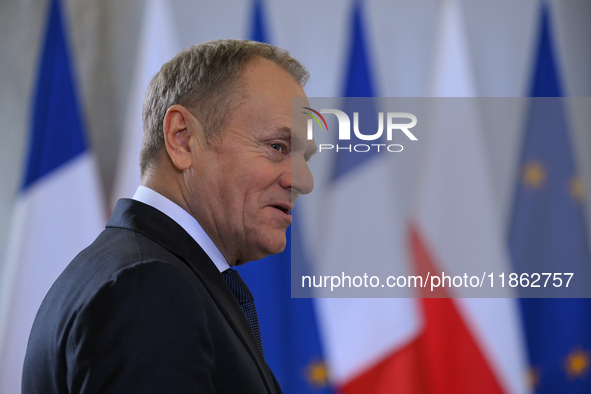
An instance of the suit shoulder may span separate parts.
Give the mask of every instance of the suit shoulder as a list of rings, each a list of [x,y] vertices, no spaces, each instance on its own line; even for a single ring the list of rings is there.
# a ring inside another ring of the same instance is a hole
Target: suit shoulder
[[[44,361],[56,355],[62,359],[63,372],[52,374],[60,377],[69,392],[84,392],[86,387],[97,392],[113,391],[109,388],[117,387],[120,392],[163,392],[166,385],[177,384],[179,393],[194,391],[195,381],[177,378],[177,374],[188,376],[197,375],[196,368],[213,370],[213,351],[211,319],[213,304],[198,280],[188,275],[176,266],[165,261],[147,260],[128,266],[116,272],[74,310],[55,315],[69,318],[67,322],[47,325],[48,321],[44,319],[46,324],[34,326],[32,338],[45,338],[41,346],[29,346],[24,368],[33,371],[36,364],[52,365],[51,361]],[[57,351],[47,351],[47,343],[59,344]],[[48,330],[57,334],[58,339],[47,341]],[[195,364],[196,353],[201,357],[200,363]],[[137,376],[147,376],[138,380]]]
[[[157,269],[152,265],[142,267],[141,263],[158,261],[162,264],[167,264],[175,266],[185,272],[186,264],[180,258],[159,244],[144,235],[129,229],[106,228],[92,244],[78,254],[59,277],[54,286],[65,288],[73,287],[72,291],[87,289],[95,290],[118,272],[134,266],[143,269]]]
[[[97,273],[94,278],[84,283],[75,281],[81,276],[75,275],[65,275],[58,280],[43,302],[33,325],[26,356],[23,381],[30,385],[58,384],[61,388],[80,388],[88,381],[99,382],[109,381],[113,378],[102,373],[117,374],[118,369],[109,369],[104,366],[120,365],[122,354],[130,357],[128,364],[138,368],[149,367],[136,361],[157,357],[163,362],[174,364],[177,356],[184,363],[191,359],[187,349],[199,349],[202,354],[211,354],[212,346],[209,338],[210,314],[215,307],[211,298],[198,277],[191,272],[190,268],[174,260],[147,259],[127,264],[114,265]],[[87,365],[97,367],[82,371],[79,367]],[[101,365],[94,364],[101,359]],[[113,354],[113,349],[121,350]]]
[[[114,313],[118,316],[116,320],[120,322],[130,320],[124,326],[134,326],[132,320],[137,319],[139,313],[145,319],[157,321],[171,321],[180,318],[186,320],[187,311],[191,311],[190,315],[199,320],[204,318],[204,303],[208,303],[209,298],[199,278],[192,274],[188,268],[159,260],[146,260],[126,267],[114,273],[109,280],[104,282],[78,311],[78,319],[86,313],[89,317],[103,319],[109,314]]]
[[[46,329],[51,325],[58,332],[69,325],[74,316],[101,293],[106,294],[115,293],[122,297],[128,291],[127,297],[133,297],[141,291],[149,288],[163,293],[163,296],[174,296],[178,291],[193,292],[193,299],[197,291],[201,297],[206,297],[203,284],[200,279],[183,260],[148,238],[131,230],[119,229],[106,229],[91,245],[80,253],[68,266],[53,285],[40,306],[35,323],[41,322]]]

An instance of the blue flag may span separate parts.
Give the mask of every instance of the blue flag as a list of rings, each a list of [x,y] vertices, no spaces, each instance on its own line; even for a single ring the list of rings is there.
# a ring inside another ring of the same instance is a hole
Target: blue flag
[[[86,150],[86,143],[84,135],[82,117],[75,88],[59,0],[51,0],[47,28],[41,57],[33,107],[28,158],[22,189],[26,188],[35,181]]]
[[[251,40],[266,43],[268,43],[267,38],[267,34],[264,22],[263,5],[261,0],[255,0],[253,6],[251,31],[249,36]]]
[[[370,58],[367,48],[363,18],[362,5],[360,1],[355,1],[351,17],[350,47],[348,55],[348,65],[343,93],[343,97],[374,97],[374,89],[370,65]]]
[[[575,167],[565,110],[559,100],[547,98],[531,99],[520,164],[509,243],[512,261],[517,272],[545,272],[554,273],[575,272],[575,279],[584,286],[591,286],[591,259],[583,210],[583,187]],[[531,370],[528,378],[535,393],[591,393],[591,299],[548,299],[524,298],[520,301]],[[531,89],[531,97],[558,97],[562,95],[552,43],[548,8],[542,8],[541,29]]]
[[[367,47],[363,20],[362,5],[360,1],[356,1],[353,6],[351,18],[350,49],[349,49],[346,76],[343,92],[343,97],[351,98],[360,97],[374,97],[375,94],[370,64],[370,58]],[[355,136],[352,136],[350,141],[339,141],[339,148],[334,167],[333,176],[335,180],[374,156],[378,151],[374,149],[367,152],[359,153],[351,149],[347,150],[347,146],[366,143]],[[378,128],[376,105],[372,100],[356,100],[346,99],[342,109],[354,123],[354,112],[358,112],[358,129],[363,134],[375,134]],[[379,138],[371,143],[384,143]]]
[[[297,234],[292,234],[291,226],[287,232],[287,246],[283,252],[239,267],[239,271],[253,294],[255,299],[266,360],[285,393],[310,393],[327,394],[333,392],[328,385],[328,376],[323,357],[314,308],[313,299],[306,298],[292,299],[290,287],[291,279],[291,260],[292,246],[295,253],[301,253],[301,245]],[[252,14],[253,20],[250,38],[255,41],[267,42],[262,1],[255,1]]]

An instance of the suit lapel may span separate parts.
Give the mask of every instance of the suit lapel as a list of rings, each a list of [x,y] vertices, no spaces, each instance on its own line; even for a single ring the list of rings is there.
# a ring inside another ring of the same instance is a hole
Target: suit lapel
[[[120,199],[117,204],[113,213],[106,227],[126,228],[140,233],[148,237],[184,261],[201,281],[255,362],[269,393],[276,393],[273,377],[255,338],[251,328],[240,306],[215,265],[207,255],[189,234],[179,225],[169,217],[153,207],[131,199]]]

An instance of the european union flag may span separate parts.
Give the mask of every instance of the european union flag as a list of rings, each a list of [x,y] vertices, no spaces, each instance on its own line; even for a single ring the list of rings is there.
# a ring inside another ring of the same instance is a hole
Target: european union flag
[[[269,256],[259,261],[249,263],[239,268],[240,273],[254,295],[256,304],[266,360],[285,393],[307,393],[328,394],[332,392],[328,382],[328,373],[324,362],[312,298],[291,299],[291,256],[293,246],[294,252],[301,253],[301,246],[297,234],[291,234],[291,228],[287,228],[287,246],[281,254]],[[251,40],[267,43],[262,1],[255,1],[252,16]]]
[[[530,101],[529,116],[523,146],[512,222],[510,232],[510,253],[517,272],[547,272],[552,273],[575,272],[573,279],[588,287],[591,283],[591,259],[583,210],[583,186],[575,167],[565,111],[560,100],[548,98],[537,98]],[[585,298],[570,299],[560,298],[551,299],[525,298],[520,302],[531,367],[529,380],[535,393],[591,393],[590,363],[591,359],[591,299]],[[558,97],[562,94],[551,40],[549,12],[547,8],[542,8],[541,29],[531,91],[531,97]]]

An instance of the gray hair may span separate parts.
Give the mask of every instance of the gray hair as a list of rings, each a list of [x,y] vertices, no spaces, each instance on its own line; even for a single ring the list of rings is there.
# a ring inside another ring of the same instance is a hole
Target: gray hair
[[[143,123],[144,133],[140,157],[140,166],[142,175],[155,161],[164,144],[163,123],[166,112],[172,105],[179,104],[190,110],[199,120],[203,126],[206,140],[208,144],[221,137],[221,132],[227,124],[227,116],[238,102],[239,90],[235,87],[235,83],[247,63],[256,57],[264,58],[272,61],[284,69],[303,87],[310,76],[306,69],[285,50],[271,45],[253,41],[224,39],[200,43],[178,53],[173,59],[166,63],[150,82],[143,105]]]

